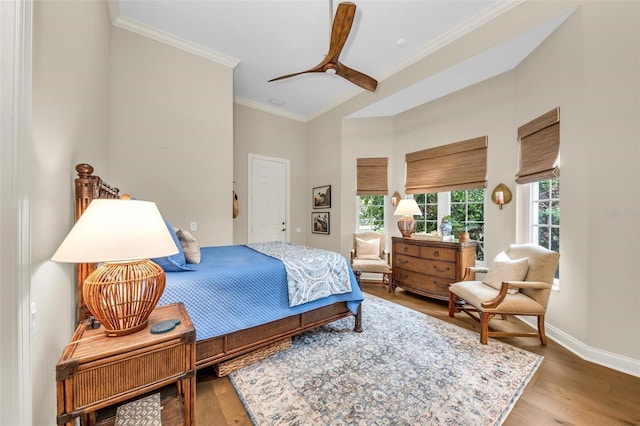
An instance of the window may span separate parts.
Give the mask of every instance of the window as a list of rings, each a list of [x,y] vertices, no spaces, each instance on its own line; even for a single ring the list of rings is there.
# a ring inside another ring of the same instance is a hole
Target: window
[[[560,183],[559,178],[552,178],[530,183],[531,197],[531,211],[530,216],[531,220],[530,241],[540,245],[551,250],[559,252],[560,234]],[[559,267],[557,268],[555,278],[559,279]]]
[[[477,241],[476,252],[476,261],[484,261],[484,213],[485,189],[472,189],[466,190],[451,191],[450,196],[450,214],[454,221],[461,227],[469,232],[471,239]]]
[[[424,232],[429,233],[438,230],[438,193],[428,193],[426,194],[417,194],[413,197],[423,213],[423,215],[416,219],[416,232]]]
[[[386,197],[382,195],[362,195],[358,197],[359,203],[359,210],[358,231],[360,232],[367,231],[384,232],[385,206],[385,201]]]
[[[416,194],[414,198],[423,213],[421,217],[417,218],[416,232],[430,232],[438,230],[441,218],[446,215],[450,215],[456,224],[469,232],[471,239],[477,241],[476,256],[477,261],[484,261],[484,211],[485,189],[470,189],[436,193]]]

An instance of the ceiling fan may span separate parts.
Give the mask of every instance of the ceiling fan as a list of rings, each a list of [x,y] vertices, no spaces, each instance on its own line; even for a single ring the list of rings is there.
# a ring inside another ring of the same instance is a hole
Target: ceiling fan
[[[321,63],[315,67],[308,70],[282,76],[269,80],[269,82],[280,80],[307,73],[318,73],[325,72],[329,74],[336,74],[365,89],[374,92],[377,87],[377,81],[369,76],[346,66],[339,61],[339,56],[347,39],[353,23],[356,9],[356,4],[349,2],[343,2],[338,5],[331,31],[331,35],[329,52]]]

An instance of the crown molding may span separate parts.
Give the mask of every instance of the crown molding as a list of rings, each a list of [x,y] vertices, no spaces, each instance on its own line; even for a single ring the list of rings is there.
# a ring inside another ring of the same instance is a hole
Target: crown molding
[[[114,26],[136,33],[143,36],[204,58],[228,67],[234,69],[240,62],[238,59],[219,53],[196,43],[186,40],[176,36],[153,28],[140,23],[136,21],[122,16],[119,16],[111,22]]]
[[[263,111],[269,113],[281,116],[285,118],[291,119],[305,123],[309,122],[309,119],[301,115],[290,112],[280,108],[267,105],[266,104],[240,97],[234,97],[234,103],[240,105]]]

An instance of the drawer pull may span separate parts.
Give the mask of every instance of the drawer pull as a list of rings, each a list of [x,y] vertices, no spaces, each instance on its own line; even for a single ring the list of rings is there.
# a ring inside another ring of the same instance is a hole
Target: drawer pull
[[[439,257],[440,255],[439,251],[434,251],[434,257]]]
[[[403,247],[403,251],[406,252],[408,251],[408,247],[404,246],[406,247]]]
[[[407,260],[402,259],[398,259],[397,262],[400,264],[405,264],[410,262]]]
[[[407,279],[408,277],[408,275],[406,274],[398,274],[398,278],[401,279]]]
[[[444,269],[440,269],[435,265],[433,265],[433,268],[438,272],[447,272],[451,270],[449,269],[451,268],[447,267]]]

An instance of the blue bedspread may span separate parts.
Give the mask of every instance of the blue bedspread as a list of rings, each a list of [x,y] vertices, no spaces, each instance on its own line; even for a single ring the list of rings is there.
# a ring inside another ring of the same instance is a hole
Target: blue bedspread
[[[180,272],[166,272],[167,284],[158,305],[183,302],[195,327],[197,340],[202,340],[255,326],[296,314],[308,311],[342,301],[346,301],[350,310],[355,313],[363,297],[351,268],[349,270],[352,292],[335,295],[289,308],[287,280],[287,273],[281,261],[258,252],[242,245],[232,246],[206,247],[201,248],[201,264],[190,265],[195,270]]]

